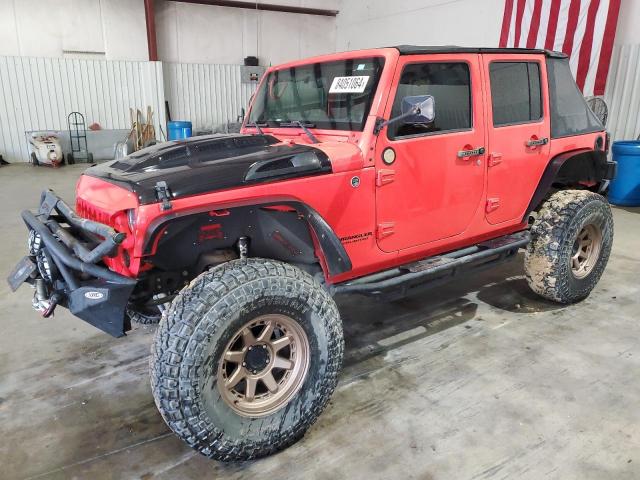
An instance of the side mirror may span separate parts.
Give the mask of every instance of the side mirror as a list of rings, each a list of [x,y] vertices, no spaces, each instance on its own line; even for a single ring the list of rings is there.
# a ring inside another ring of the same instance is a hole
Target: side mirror
[[[403,98],[401,106],[402,115],[404,123],[413,124],[427,124],[432,123],[435,119],[435,100],[433,96],[429,95],[420,95],[418,96],[408,96]]]
[[[435,100],[433,96],[429,95],[421,95],[419,96],[408,96],[403,98],[401,105],[401,114],[386,121],[381,118],[377,118],[373,132],[376,136],[386,126],[401,121],[406,124],[420,124],[427,125],[431,123],[435,120]]]

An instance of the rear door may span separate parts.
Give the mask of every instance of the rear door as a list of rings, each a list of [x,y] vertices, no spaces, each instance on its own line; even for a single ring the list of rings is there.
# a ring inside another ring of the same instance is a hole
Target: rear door
[[[409,55],[400,57],[384,116],[388,119],[401,115],[402,98],[419,95],[432,95],[435,100],[435,121],[428,126],[397,122],[383,129],[376,144],[377,187],[376,192],[377,232],[378,245],[384,252],[396,251],[459,235],[465,231],[481,204],[484,191],[484,152],[485,140],[483,94],[479,54],[447,54],[443,55]]]
[[[487,221],[492,224],[508,222],[522,217],[547,163],[549,152],[550,124],[548,120],[548,96],[545,57],[541,55],[524,55],[484,54],[483,61],[487,86],[488,170],[488,180],[487,199],[485,208]]]

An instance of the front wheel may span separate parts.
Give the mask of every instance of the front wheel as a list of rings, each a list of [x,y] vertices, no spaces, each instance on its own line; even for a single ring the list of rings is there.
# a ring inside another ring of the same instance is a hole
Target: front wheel
[[[162,316],[162,312],[157,305],[146,306],[132,305],[128,305],[126,309],[126,313],[132,322],[144,325],[151,325],[158,324]]]
[[[292,266],[279,262],[261,259],[232,260],[200,275],[176,297],[160,323],[152,349],[151,366],[151,382],[156,405],[170,428],[194,449],[211,458],[226,461],[248,460],[270,454],[288,446],[300,438],[321,413],[335,388],[343,354],[343,333],[338,311],[332,298],[310,275]]]
[[[550,300],[565,304],[574,303],[586,298],[598,282],[606,266],[611,250],[613,238],[613,220],[610,208],[607,202],[601,195],[585,190],[564,190],[554,194],[543,205],[531,229],[532,238],[525,255],[525,269],[527,280],[533,291]]]

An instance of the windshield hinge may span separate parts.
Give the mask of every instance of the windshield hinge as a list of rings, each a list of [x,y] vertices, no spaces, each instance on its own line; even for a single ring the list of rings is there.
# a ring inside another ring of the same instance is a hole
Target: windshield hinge
[[[374,135],[378,135],[384,126],[385,120],[381,117],[377,117],[375,123],[373,131]]]
[[[155,188],[156,196],[159,201],[162,202],[161,209],[163,211],[169,210],[173,207],[170,201],[171,195],[169,188],[166,181],[160,181],[156,183]]]

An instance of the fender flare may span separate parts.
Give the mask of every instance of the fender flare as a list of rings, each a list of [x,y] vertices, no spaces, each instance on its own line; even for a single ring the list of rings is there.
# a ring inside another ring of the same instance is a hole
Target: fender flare
[[[144,240],[142,251],[143,256],[152,254],[157,238],[171,221],[191,215],[213,210],[252,206],[258,207],[287,206],[292,208],[305,218],[316,239],[322,253],[329,276],[335,276],[349,271],[353,268],[351,261],[344,247],[331,227],[317,211],[305,203],[291,199],[279,200],[273,199],[268,201],[252,202],[227,203],[219,205],[207,205],[162,216],[152,221]]]
[[[584,148],[561,153],[555,156],[547,165],[522,219],[523,222],[527,222],[528,216],[542,202],[554,183],[561,183],[567,185],[584,181],[597,183],[611,179],[615,176],[617,164],[608,160],[606,151]]]

